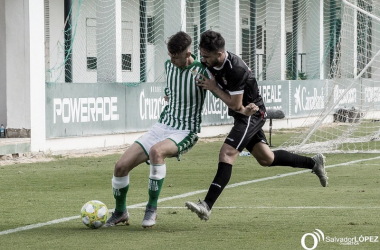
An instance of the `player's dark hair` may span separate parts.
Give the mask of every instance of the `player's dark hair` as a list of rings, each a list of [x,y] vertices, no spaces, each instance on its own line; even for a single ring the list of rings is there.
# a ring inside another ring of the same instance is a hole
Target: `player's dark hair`
[[[220,33],[211,30],[207,30],[201,35],[199,47],[204,49],[208,51],[217,51],[224,50],[225,45],[225,41],[223,37],[222,37]]]
[[[167,43],[168,52],[174,55],[182,52],[188,48],[191,44],[192,40],[190,36],[186,33],[182,31],[180,31],[178,32],[169,38],[169,40]]]

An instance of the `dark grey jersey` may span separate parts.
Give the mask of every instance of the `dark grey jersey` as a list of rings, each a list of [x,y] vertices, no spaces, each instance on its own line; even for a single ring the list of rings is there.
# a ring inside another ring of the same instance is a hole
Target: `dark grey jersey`
[[[252,102],[259,106],[263,106],[262,99],[260,95],[256,79],[252,76],[251,71],[244,61],[241,58],[234,54],[226,51],[226,58],[223,65],[219,68],[214,67],[212,68],[208,68],[209,70],[214,76],[220,88],[231,95],[243,94],[243,105],[245,106]],[[229,116],[244,116],[241,114],[237,113],[229,108]]]

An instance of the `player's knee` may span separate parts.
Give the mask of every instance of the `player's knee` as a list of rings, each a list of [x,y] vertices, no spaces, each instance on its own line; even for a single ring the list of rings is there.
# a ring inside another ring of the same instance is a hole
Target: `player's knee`
[[[115,176],[119,176],[118,177],[125,175],[126,171],[125,163],[124,165],[120,159],[119,161],[117,161],[114,168],[114,172]]]
[[[150,157],[151,162],[155,162],[157,159],[162,158],[162,150],[160,150],[160,148],[155,145],[153,145],[150,150],[149,155],[149,159]]]
[[[235,151],[231,151],[225,150],[222,149],[219,153],[219,162],[223,162],[228,163],[232,165],[236,157],[236,153]]]

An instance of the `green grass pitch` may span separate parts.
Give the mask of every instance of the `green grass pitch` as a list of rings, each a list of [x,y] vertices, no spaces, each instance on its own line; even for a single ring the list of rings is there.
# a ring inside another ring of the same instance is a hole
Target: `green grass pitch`
[[[305,247],[311,248],[316,243],[316,249],[380,249],[379,183],[380,169],[378,155],[370,154],[327,154],[327,170],[329,178],[329,185],[326,189],[320,186],[318,178],[309,172],[287,167],[278,167],[268,168],[259,166],[252,157],[238,157],[233,167],[232,179],[215,205],[208,222],[200,221],[196,215],[185,208],[184,202],[202,200],[217,170],[218,154],[222,141],[209,142],[202,140],[188,153],[183,155],[180,162],[173,158],[167,160],[167,172],[160,198],[157,225],[151,229],[142,229],[141,224],[144,213],[144,205],[148,198],[148,184],[149,166],[144,164],[131,171],[129,195],[126,202],[130,207],[130,226],[117,226],[113,228],[89,229],[81,221],[79,217],[81,206],[88,201],[95,199],[103,202],[111,209],[115,208],[111,185],[113,167],[120,155],[108,155],[99,157],[57,158],[53,161],[28,164],[15,164],[0,167],[0,195],[1,199],[0,249],[196,249],[306,249],[301,246],[301,239],[305,234],[310,233],[304,240]],[[317,228],[324,233],[324,239],[314,243],[313,235]],[[274,144],[283,138],[279,135],[273,138]]]

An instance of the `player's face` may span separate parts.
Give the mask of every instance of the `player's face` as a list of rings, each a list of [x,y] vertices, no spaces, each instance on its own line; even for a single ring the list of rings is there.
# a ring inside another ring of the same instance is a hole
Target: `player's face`
[[[190,54],[187,50],[186,50],[182,52],[177,54],[170,54],[172,53],[168,52],[169,57],[170,55],[171,63],[173,63],[176,67],[181,68],[186,67],[187,65],[187,60]]]
[[[221,66],[220,60],[221,54],[221,53],[214,51],[211,52],[202,48],[200,48],[200,50],[201,62],[203,63],[208,67],[216,67]]]

